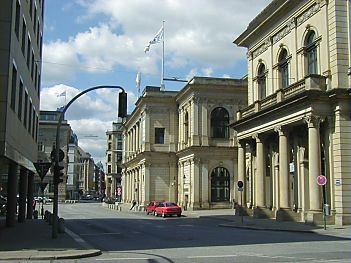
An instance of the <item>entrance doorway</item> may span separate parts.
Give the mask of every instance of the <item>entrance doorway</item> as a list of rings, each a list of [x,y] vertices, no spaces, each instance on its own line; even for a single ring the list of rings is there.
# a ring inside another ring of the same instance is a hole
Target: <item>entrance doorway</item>
[[[229,173],[227,169],[222,167],[217,167],[212,171],[211,176],[211,202],[218,202],[229,201],[230,199],[230,177]]]

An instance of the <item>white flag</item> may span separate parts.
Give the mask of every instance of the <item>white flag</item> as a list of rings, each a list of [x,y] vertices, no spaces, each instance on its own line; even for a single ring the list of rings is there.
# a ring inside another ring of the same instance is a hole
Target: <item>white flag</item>
[[[161,42],[161,40],[163,39],[164,31],[163,25],[160,30],[157,33],[152,40],[150,40],[144,49],[144,51],[145,53],[150,50],[150,48],[151,44],[155,44]]]
[[[57,97],[66,96],[66,91],[63,92],[57,95]]]
[[[138,72],[136,78],[136,86],[139,90],[140,86],[141,78],[141,74],[142,73]]]

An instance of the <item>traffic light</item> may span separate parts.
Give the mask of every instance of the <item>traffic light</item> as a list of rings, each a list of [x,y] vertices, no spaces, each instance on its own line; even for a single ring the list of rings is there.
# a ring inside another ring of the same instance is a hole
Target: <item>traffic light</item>
[[[59,185],[58,184],[63,182],[63,178],[62,178],[64,174],[63,172],[64,166],[62,164],[59,163],[54,165],[54,184],[55,184]]]
[[[118,110],[118,117],[119,117],[123,118],[127,116],[127,93],[123,91],[119,93]]]

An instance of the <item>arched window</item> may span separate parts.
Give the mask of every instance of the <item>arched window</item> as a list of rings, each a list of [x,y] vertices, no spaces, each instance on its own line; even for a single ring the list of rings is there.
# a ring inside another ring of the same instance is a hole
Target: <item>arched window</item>
[[[230,200],[230,175],[227,169],[222,167],[217,167],[212,171],[211,176],[211,202],[215,202],[228,201]]]
[[[188,112],[186,112],[184,119],[184,142],[186,143],[188,142],[189,132],[189,121]]]
[[[257,81],[258,83],[258,99],[262,99],[266,97],[266,81],[265,70],[266,72],[265,65],[262,63],[261,63],[258,69]]]
[[[229,138],[229,126],[228,128],[229,122],[229,116],[228,111],[224,108],[220,107],[216,107],[211,113],[211,134],[212,138]]]
[[[317,52],[316,39],[316,35],[314,31],[311,31],[307,34],[305,43],[307,62],[307,67],[308,71],[307,73],[308,75],[313,74],[318,74],[317,59]]]
[[[289,78],[288,67],[288,63],[287,59],[288,55],[286,49],[282,49],[279,55],[278,67],[279,69],[281,85],[282,88],[285,88],[289,86]]]

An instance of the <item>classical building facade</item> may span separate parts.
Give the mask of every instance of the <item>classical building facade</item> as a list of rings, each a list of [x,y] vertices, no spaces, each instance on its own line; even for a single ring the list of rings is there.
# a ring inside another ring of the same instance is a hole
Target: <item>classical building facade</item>
[[[350,67],[350,1],[342,0],[278,0],[274,0],[249,24],[247,28],[233,43],[248,49],[248,106],[238,112],[238,120],[231,125],[237,133],[238,143],[238,164],[239,180],[244,181],[244,191],[243,200],[237,199],[248,207],[248,212],[257,216],[274,217],[278,220],[293,220],[318,223],[322,222],[323,203],[327,203],[331,209],[331,215],[327,217],[328,221],[342,225],[351,223],[351,161],[350,81],[348,74]],[[317,184],[317,178],[320,174],[326,177],[324,201],[322,187]]]
[[[177,200],[184,207],[192,209],[229,208],[234,199],[235,185],[237,178],[236,155],[237,151],[235,141],[235,135],[233,130],[229,129],[228,125],[236,120],[236,112],[247,104],[247,84],[246,79],[227,79],[195,77],[176,95],[176,102],[178,106],[178,130],[177,153],[176,151],[178,176],[177,182],[178,186],[178,193]]]
[[[135,199],[139,205],[144,205],[153,200],[168,200],[177,202],[187,209],[202,209],[218,207],[229,207],[234,198],[235,189],[234,182],[237,176],[235,138],[234,131],[229,129],[228,125],[236,120],[236,111],[247,104],[247,83],[245,79],[238,80],[213,78],[194,77],[181,91],[161,91],[159,87],[146,87],[142,95],[137,102],[135,109],[125,124],[125,149],[123,179],[123,201],[130,202]]]
[[[59,111],[40,111],[39,120],[38,143],[38,154],[37,158],[38,162],[51,162],[50,156],[53,149],[56,148],[56,136],[58,120],[59,120],[61,112]],[[67,120],[63,119],[62,124],[60,130],[60,149],[62,149],[65,155],[64,157],[63,164],[64,169],[63,170],[64,175],[63,178],[63,182],[59,184],[58,189],[58,196],[59,200],[66,200],[67,191],[71,192],[71,178],[72,166],[69,165],[68,161],[73,162],[74,160],[72,153],[72,144],[75,148],[74,138],[72,140],[73,132]],[[43,182],[47,183],[45,190],[45,194],[50,197],[53,197],[54,182],[53,181],[53,170],[51,169],[44,178]],[[37,180],[38,183],[35,189],[39,189],[39,180]]]
[[[120,117],[117,122],[112,122],[112,130],[106,132],[107,138],[106,164],[105,182],[106,182],[105,194],[107,198],[108,197],[116,198],[120,199],[121,191],[117,192],[117,188],[121,186],[122,161],[123,149],[123,127],[122,120]]]
[[[161,92],[159,87],[155,87],[147,86],[142,95],[136,103],[135,109],[124,124],[124,147],[122,179],[122,201],[131,203],[134,199],[139,205],[144,205],[152,200],[165,200],[176,201],[177,196],[176,192],[177,186],[177,160],[176,155],[177,133],[177,108],[175,98],[177,92],[169,91],[165,91]]]
[[[40,87],[42,38],[43,30],[43,1],[39,0],[28,1],[24,0],[1,0],[0,25],[1,36],[0,41],[1,50],[0,55],[1,66],[0,71],[0,143],[0,191],[8,197],[6,222],[8,227],[14,225],[16,220],[16,197],[19,193],[19,208],[18,221],[23,222],[27,218],[32,218],[32,210],[30,206],[26,207],[26,198],[33,201],[33,179],[36,171],[33,165],[37,160],[37,139],[39,112]]]

